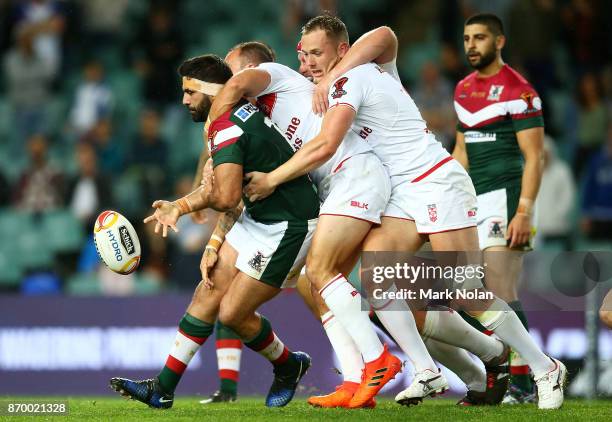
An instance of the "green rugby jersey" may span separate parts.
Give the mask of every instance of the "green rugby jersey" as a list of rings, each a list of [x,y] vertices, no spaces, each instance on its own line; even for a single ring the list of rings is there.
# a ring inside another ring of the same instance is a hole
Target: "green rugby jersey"
[[[505,64],[496,75],[486,78],[478,77],[475,71],[457,84],[454,96],[454,105],[459,121],[456,129],[464,134],[469,166],[469,172],[477,193],[481,194],[506,187],[520,187],[523,169],[523,157],[517,141],[516,133],[525,129],[544,126],[541,99],[531,86],[519,73]]]
[[[273,125],[271,121],[258,111],[257,107],[243,101],[210,124],[208,141],[214,167],[224,163],[233,163],[242,165],[244,174],[254,171],[269,173],[290,159],[294,152],[289,143]],[[271,223],[281,221],[302,221],[317,218],[319,210],[319,200],[312,183],[306,175],[278,186],[272,195],[260,201],[250,202],[243,194],[243,199],[246,209],[254,220],[263,223]]]

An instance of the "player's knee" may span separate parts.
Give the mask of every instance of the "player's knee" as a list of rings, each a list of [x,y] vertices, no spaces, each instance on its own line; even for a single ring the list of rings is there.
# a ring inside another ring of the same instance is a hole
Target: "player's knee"
[[[222,301],[219,312],[218,319],[222,324],[230,328],[238,327],[240,320],[238,313],[233,307]]]
[[[607,327],[612,328],[612,311],[608,310],[604,310],[602,308],[599,312],[599,315],[601,320]]]

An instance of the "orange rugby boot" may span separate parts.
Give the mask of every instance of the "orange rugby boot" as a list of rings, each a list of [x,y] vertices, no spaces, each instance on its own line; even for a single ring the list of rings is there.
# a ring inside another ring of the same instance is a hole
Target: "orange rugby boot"
[[[319,396],[313,396],[308,399],[308,404],[314,407],[327,408],[347,408],[350,401],[359,387],[359,383],[346,381],[341,385],[336,387],[334,392],[327,395]],[[377,405],[373,398],[362,407],[367,408],[373,408]]]
[[[386,344],[380,357],[373,361],[366,363],[363,371],[361,383],[348,405],[348,408],[361,408],[368,404],[380,390],[402,370],[402,364],[400,360],[389,352]]]

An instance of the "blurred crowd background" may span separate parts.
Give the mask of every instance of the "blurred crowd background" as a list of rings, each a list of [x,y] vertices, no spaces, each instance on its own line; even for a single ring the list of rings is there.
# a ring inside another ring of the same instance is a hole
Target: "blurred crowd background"
[[[533,83],[543,100],[547,134],[544,175],[539,196],[538,247],[564,250],[583,249],[612,242],[612,28],[607,21],[612,14],[612,2],[601,0],[437,0],[402,2],[390,0],[205,0],[0,0],[0,292],[21,292],[25,294],[115,295],[154,294],[160,291],[192,290],[199,280],[200,255],[217,217],[208,212],[208,223],[199,226],[187,218],[180,219],[180,232],[163,241],[140,223],[155,199],[173,199],[190,191],[198,157],[202,147],[202,125],[193,123],[181,103],[180,79],[175,70],[185,58],[209,52],[224,56],[228,49],[241,41],[262,40],[275,48],[279,62],[297,68],[295,49],[303,23],[325,10],[335,12],[346,22],[352,40],[380,25],[389,25],[397,34],[400,45],[398,65],[402,79],[437,138],[452,151],[456,122],[453,106],[453,86],[470,72],[464,58],[462,36],[464,19],[475,12],[494,12],[503,19],[508,40],[503,59]],[[134,222],[143,247],[142,269],[129,277],[115,275],[99,264],[91,233],[95,216],[103,209],[116,209]]]

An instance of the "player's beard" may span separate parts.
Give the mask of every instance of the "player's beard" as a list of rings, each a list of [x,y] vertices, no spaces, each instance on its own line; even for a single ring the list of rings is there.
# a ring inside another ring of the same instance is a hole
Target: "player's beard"
[[[191,116],[193,122],[204,122],[207,118],[211,108],[212,102],[208,96],[203,98],[201,103],[194,109],[190,109]]]
[[[474,62],[470,61],[469,56],[469,52],[466,56],[468,63],[473,69],[480,70],[485,68],[491,64],[496,58],[496,53],[495,49],[491,49],[487,51],[480,55],[478,60]]]

